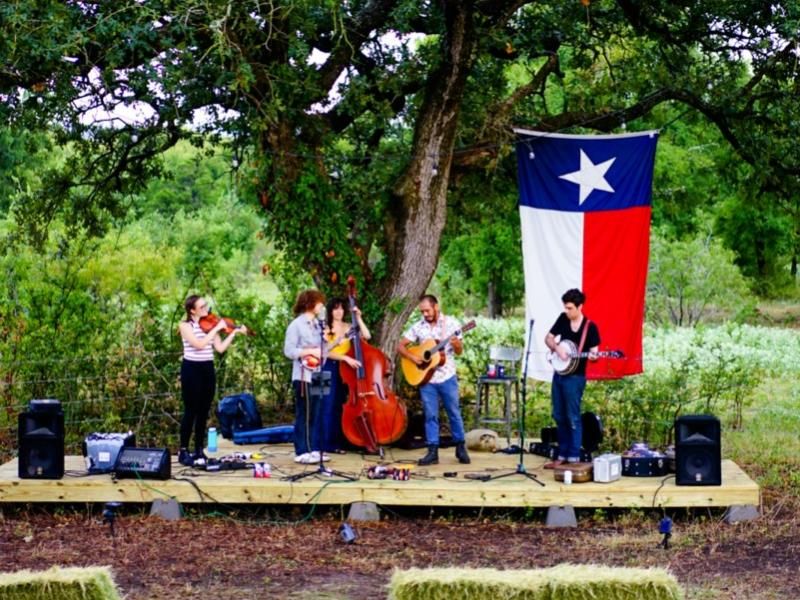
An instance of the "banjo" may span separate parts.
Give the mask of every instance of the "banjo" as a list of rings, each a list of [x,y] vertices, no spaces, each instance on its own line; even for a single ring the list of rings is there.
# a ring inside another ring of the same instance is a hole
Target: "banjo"
[[[562,360],[556,351],[548,352],[547,359],[550,363],[556,372],[562,375],[568,375],[576,371],[580,361],[583,358],[587,358],[591,355],[601,358],[624,358],[624,354],[621,350],[603,351],[595,353],[587,352],[579,352],[574,342],[565,339],[558,342],[558,347],[567,350],[568,356],[567,360]]]

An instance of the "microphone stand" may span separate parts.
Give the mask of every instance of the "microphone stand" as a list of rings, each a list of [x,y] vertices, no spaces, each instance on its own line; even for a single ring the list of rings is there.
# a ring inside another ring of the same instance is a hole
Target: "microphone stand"
[[[318,369],[313,372],[311,377],[312,381],[308,388],[309,404],[306,414],[310,414],[310,399],[316,397],[319,409],[323,397],[331,392],[331,373],[325,371],[324,367],[326,342],[324,336],[324,319],[318,319],[317,324],[320,334],[320,361]],[[319,449],[319,461],[317,469],[313,471],[306,471],[285,477],[282,480],[294,482],[310,476],[321,475],[329,477],[336,476],[348,481],[357,481],[357,477],[338,471],[329,468],[324,465],[324,452],[322,448],[323,428],[322,419],[318,417],[316,427]]]
[[[544,487],[545,483],[538,479],[536,475],[527,471],[524,465],[524,451],[526,403],[528,364],[531,351],[531,337],[533,332],[534,318],[529,321],[529,329],[526,347],[525,361],[523,370],[522,381],[522,404],[521,408],[519,432],[520,432],[519,457],[518,464],[514,472],[499,475],[484,479],[484,481],[490,481],[515,475],[522,475],[531,480]]]

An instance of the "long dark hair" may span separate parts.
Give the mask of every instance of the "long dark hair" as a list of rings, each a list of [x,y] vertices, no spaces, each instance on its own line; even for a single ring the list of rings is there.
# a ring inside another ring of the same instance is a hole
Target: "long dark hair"
[[[349,311],[348,301],[340,297],[332,297],[328,302],[326,306],[326,323],[328,330],[332,331],[333,321],[333,310],[341,306],[344,310],[344,318],[348,317]]]
[[[197,302],[203,296],[197,295],[191,295],[187,297],[184,303],[184,306],[186,314],[186,320],[187,322],[191,321],[191,311],[194,309]]]

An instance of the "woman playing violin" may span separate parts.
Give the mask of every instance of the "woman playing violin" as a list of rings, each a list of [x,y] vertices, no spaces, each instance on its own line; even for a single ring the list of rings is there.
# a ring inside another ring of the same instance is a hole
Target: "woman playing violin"
[[[333,298],[328,301],[326,308],[325,333],[327,356],[322,370],[331,372],[330,393],[323,396],[320,400],[311,438],[317,443],[312,443],[315,450],[340,452],[344,444],[341,424],[342,414],[342,405],[348,400],[348,391],[340,376],[340,364],[343,362],[355,370],[360,366],[359,362],[347,354],[350,347],[353,325],[345,320],[350,312],[345,299]],[[360,309],[356,308],[353,313],[362,339],[369,340],[372,335],[363,321]]]
[[[197,461],[206,461],[203,451],[206,433],[206,425],[211,405],[215,394],[216,380],[214,365],[214,350],[221,354],[225,352],[239,333],[247,333],[247,328],[243,326],[235,328],[222,340],[218,334],[229,326],[224,319],[220,319],[215,326],[206,332],[200,325],[200,320],[209,314],[208,305],[204,298],[197,295],[191,295],[185,301],[186,320],[180,323],[179,328],[183,344],[183,358],[181,366],[181,390],[184,410],[180,426],[180,440],[179,461],[182,465],[191,466]],[[188,451],[192,431],[194,431],[194,455]]]

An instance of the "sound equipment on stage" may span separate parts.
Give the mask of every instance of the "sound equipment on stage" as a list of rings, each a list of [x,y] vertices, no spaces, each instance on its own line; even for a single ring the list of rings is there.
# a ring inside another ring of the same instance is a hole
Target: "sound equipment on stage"
[[[249,463],[245,460],[232,456],[226,456],[219,459],[213,458],[209,458],[204,466],[195,467],[209,472],[242,470],[254,467],[253,463]]]
[[[90,474],[98,474],[109,473],[113,471],[120,451],[123,447],[136,447],[135,435],[130,431],[126,433],[93,433],[86,437],[82,445],[83,454],[85,458],[87,469]]]
[[[630,477],[651,477],[662,476],[667,473],[667,460],[665,455],[661,451],[650,449],[646,442],[634,442],[631,447],[622,454],[622,475]]]
[[[138,477],[145,479],[158,479],[165,480],[171,478],[171,464],[169,450],[165,448],[151,448],[121,447],[114,469],[115,474],[117,478]]]
[[[582,433],[582,447],[580,451],[580,462],[592,462],[592,453],[596,451],[603,438],[603,429],[600,417],[594,413],[587,411],[581,415]],[[529,453],[554,460],[558,457],[558,450],[557,427],[543,427],[540,432],[541,442],[532,442],[529,447]]]
[[[547,427],[542,427],[540,431],[540,438],[542,444],[557,444],[558,440],[557,433],[557,427],[549,426]]]
[[[675,447],[676,485],[721,485],[722,481],[721,472],[721,431],[719,419],[711,415],[687,415],[676,418],[675,429],[676,440]]]
[[[30,401],[28,410],[18,415],[18,443],[19,447],[18,468],[19,477],[25,479],[61,479],[64,475],[64,416],[60,401],[52,399],[38,399]]]
[[[607,453],[594,458],[593,463],[593,476],[595,482],[611,482],[620,479],[622,472],[622,460],[620,455],[616,454]]]

